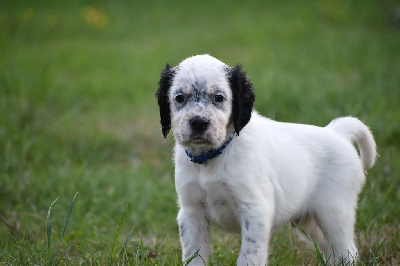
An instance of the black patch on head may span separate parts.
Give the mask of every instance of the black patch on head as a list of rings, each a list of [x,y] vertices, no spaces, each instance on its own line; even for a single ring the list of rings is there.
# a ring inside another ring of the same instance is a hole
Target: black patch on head
[[[191,97],[193,101],[198,102],[202,101],[207,100],[206,84],[207,83],[203,82],[196,81],[193,85],[192,83]]]
[[[255,99],[255,95],[253,91],[253,85],[250,81],[246,74],[242,69],[241,65],[239,64],[232,68],[228,68],[228,80],[232,91],[233,97],[233,108],[232,112],[233,117],[233,121],[236,134],[239,135],[239,133],[242,129],[250,120],[253,107]]]
[[[157,98],[160,112],[160,116],[161,120],[160,121],[162,128],[162,132],[165,139],[171,129],[170,107],[169,98],[169,92],[175,72],[171,67],[167,64],[165,68],[162,70],[161,75],[159,82],[159,87],[156,93]]]

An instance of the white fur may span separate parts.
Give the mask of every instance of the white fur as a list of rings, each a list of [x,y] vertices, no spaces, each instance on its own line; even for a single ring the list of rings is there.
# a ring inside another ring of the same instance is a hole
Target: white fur
[[[198,56],[187,59],[179,65],[170,92],[171,109],[174,133],[176,139],[175,156],[175,179],[179,205],[178,221],[181,235],[183,259],[185,261],[198,251],[199,255],[191,261],[191,265],[201,265],[209,260],[210,238],[210,225],[214,224],[225,231],[241,233],[242,241],[240,253],[237,261],[238,265],[263,265],[267,263],[269,237],[272,229],[292,220],[296,220],[310,235],[318,245],[330,262],[337,262],[341,256],[346,261],[354,261],[357,256],[357,249],[354,243],[354,232],[355,214],[358,195],[365,181],[364,170],[373,166],[376,155],[375,143],[369,129],[356,118],[346,117],[337,119],[325,127],[277,122],[266,118],[254,111],[250,121],[225,149],[221,155],[200,165],[190,161],[184,150],[188,149],[193,152],[218,147],[231,132],[232,97],[223,67],[223,63],[209,56]],[[177,111],[173,105],[175,91],[184,88],[190,93],[191,85],[196,80],[206,80],[209,91],[214,86],[224,91],[227,97],[226,108],[223,112],[210,105],[200,106],[195,104]],[[187,139],[182,140],[181,136],[190,134],[187,120],[192,111],[197,114],[205,113],[212,123],[208,144],[199,145]],[[352,142],[357,141],[361,152],[361,160]],[[218,135],[214,139],[213,132]]]

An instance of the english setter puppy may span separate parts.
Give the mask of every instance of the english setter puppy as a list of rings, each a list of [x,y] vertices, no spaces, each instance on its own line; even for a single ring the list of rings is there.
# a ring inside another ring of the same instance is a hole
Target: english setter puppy
[[[167,137],[171,129],[175,140],[175,182],[179,205],[178,221],[184,262],[192,257],[191,265],[207,263],[210,249],[210,225],[214,224],[225,231],[241,233],[241,247],[237,265],[266,265],[268,256],[268,243],[271,230],[289,221],[294,221],[310,235],[330,262],[354,262],[357,257],[357,249],[354,242],[354,228],[358,195],[365,181],[365,171],[374,165],[376,156],[376,145],[368,127],[354,117],[337,118],[325,127],[277,122],[259,115],[253,108],[255,97],[251,83],[239,64],[232,68],[207,54],[188,58],[175,67],[167,66],[162,70],[157,93],[163,136]],[[352,144],[358,143],[360,157]]]

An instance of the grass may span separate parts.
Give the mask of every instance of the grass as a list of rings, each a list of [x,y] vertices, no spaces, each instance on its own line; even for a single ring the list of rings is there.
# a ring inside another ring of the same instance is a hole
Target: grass
[[[116,264],[171,265],[180,264],[180,247],[175,217],[177,212],[173,178],[172,142],[162,139],[156,102],[154,98],[160,71],[166,63],[176,64],[188,56],[201,53],[209,53],[231,65],[241,62],[256,87],[256,109],[262,114],[281,121],[326,125],[335,117],[349,115],[358,117],[370,126],[376,139],[380,156],[376,165],[368,174],[367,181],[360,197],[357,215],[356,234],[361,264],[400,264],[400,248],[398,242],[400,235],[400,112],[398,106],[400,94],[400,42],[399,23],[394,11],[399,4],[395,1],[280,1],[260,2],[216,1],[209,3],[194,1],[189,4],[179,1],[159,2],[131,1],[70,2],[52,1],[4,1],[0,5],[0,264]],[[317,264],[316,252],[298,240],[290,226],[285,226],[271,237],[271,265]],[[213,265],[234,265],[240,245],[239,237],[213,230]]]

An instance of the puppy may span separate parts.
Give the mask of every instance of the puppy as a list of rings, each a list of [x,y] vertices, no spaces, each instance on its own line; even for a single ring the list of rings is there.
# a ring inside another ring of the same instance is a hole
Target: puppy
[[[172,127],[175,143],[175,182],[179,206],[178,221],[184,261],[190,260],[191,265],[201,265],[208,262],[210,245],[210,225],[214,224],[225,231],[241,233],[241,247],[237,265],[266,265],[268,256],[268,243],[271,230],[289,221],[294,221],[308,233],[330,262],[355,262],[358,253],[354,241],[354,228],[358,195],[365,181],[364,171],[374,166],[376,155],[376,146],[372,135],[367,127],[356,118],[348,117],[335,119],[326,127],[277,122],[259,115],[253,108],[255,97],[251,83],[239,64],[232,68],[208,55],[198,55],[185,60],[175,67],[166,66],[161,73],[157,95],[160,110],[162,133],[166,138]],[[360,157],[352,144],[354,141],[359,145]]]

